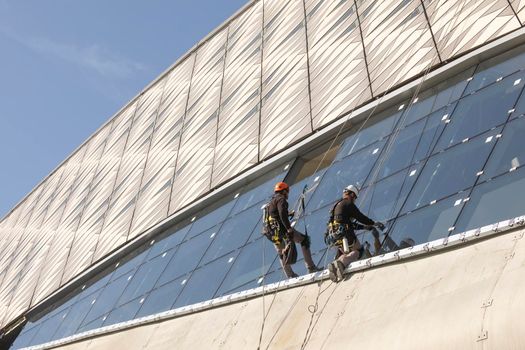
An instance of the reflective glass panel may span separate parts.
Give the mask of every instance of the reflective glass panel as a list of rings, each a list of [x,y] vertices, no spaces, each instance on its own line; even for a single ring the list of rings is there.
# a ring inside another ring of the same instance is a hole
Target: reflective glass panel
[[[525,114],[525,94],[522,90],[522,93],[519,98],[517,103],[511,116],[511,118],[516,118],[521,116]]]
[[[136,317],[141,317],[165,311],[170,310],[176,298],[184,286],[181,283],[185,277],[181,277],[158,288],[152,291],[146,298]]]
[[[192,226],[187,236],[189,239],[197,235],[215,225],[222,222],[228,216],[236,201],[237,200],[232,198],[232,200],[202,217],[197,216],[195,221]]]
[[[235,257],[238,253],[238,251],[218,259],[194,271],[185,285],[185,287],[175,302],[174,307],[175,308],[195,303],[206,300],[211,299],[217,290],[221,282],[235,260]]]
[[[172,248],[181,243],[184,239],[191,226],[191,224],[179,229],[169,229],[167,234],[165,238],[158,239],[155,243],[150,249],[149,253],[148,258],[154,257]]]
[[[287,171],[282,172],[282,168],[279,168],[275,175],[271,179],[252,189],[245,193],[241,193],[235,205],[230,214],[232,216],[256,204],[257,203],[265,200],[272,195],[273,191],[273,187],[276,182],[282,181],[286,175]],[[250,188],[251,185],[248,185],[247,188]]]
[[[102,316],[94,320],[87,324],[80,327],[76,332],[77,334],[80,333],[85,332],[98,328],[102,327],[102,325],[106,318],[106,316]]]
[[[88,314],[83,322],[83,324],[89,323],[93,320],[106,313],[110,311],[115,305],[129,281],[128,275],[124,275],[107,285],[96,299],[96,300]]]
[[[40,344],[45,343],[57,338],[53,336],[56,331],[60,326],[64,320],[64,318],[68,315],[67,311],[62,313],[58,314],[43,322],[31,339],[31,344]]]
[[[472,137],[505,122],[509,114],[509,110],[513,108],[525,82],[523,73],[519,73],[484,89],[459,101],[449,123],[445,129],[437,145],[437,150],[440,150],[460,142],[466,138]]]
[[[513,168],[521,167],[525,162],[525,118],[520,118],[511,121],[506,125],[502,132],[502,136],[497,143],[495,148],[491,155],[487,164],[484,169],[484,173],[481,178],[483,180],[490,178],[508,171]]]
[[[362,191],[357,203],[361,211],[375,221],[380,221],[384,223],[397,215],[416,179],[420,166],[415,166],[388,177],[367,188]]]
[[[225,221],[216,235],[212,243],[206,252],[202,261],[201,264],[205,264],[210,261],[215,259],[244,245],[253,230],[260,225],[260,219],[262,216],[262,212],[260,208],[263,203],[262,202],[250,208]]]
[[[499,177],[475,187],[466,206],[457,223],[455,232],[462,232],[467,230],[484,226],[525,214],[525,182],[525,169],[523,168]]]
[[[314,210],[332,203],[341,196],[343,189],[350,184],[354,184],[359,188],[362,186],[380,154],[385,144],[385,140],[376,143],[344,159],[333,164],[327,171],[321,180],[321,182],[308,205],[307,210]]]
[[[432,110],[434,103],[435,99],[435,95],[424,98],[420,98],[415,102],[411,104],[406,108],[405,113],[402,117],[402,125],[405,126],[410,124],[424,117],[429,114]]]
[[[370,119],[375,121],[385,115],[389,115],[389,116],[380,121],[373,124],[369,121],[358,133],[358,127],[351,131],[355,132],[346,138],[337,155],[335,160],[339,160],[383,138],[391,133],[399,118],[403,112],[403,110],[397,111],[397,107],[396,109],[381,113],[377,116],[373,116]]]
[[[159,286],[186,274],[191,271],[196,267],[217,231],[216,227],[205,232],[200,235],[189,240],[179,246],[176,251],[173,257],[160,277],[156,285]]]
[[[39,330],[40,324],[38,326],[30,328],[26,332],[25,327],[22,332],[16,339],[12,345],[10,349],[18,349],[22,348],[27,347],[33,344],[37,344],[38,343],[32,341],[38,330]]]
[[[411,211],[422,206],[428,205],[431,201],[440,199],[463,190],[472,186],[477,178],[478,174],[481,170],[496,139],[494,135],[498,134],[500,129],[497,129],[434,156],[430,158],[425,165],[403,209],[403,212]]]
[[[392,135],[390,143],[386,148],[382,156],[382,159],[377,163],[382,167],[378,170],[374,170],[374,175],[376,171],[380,172],[376,175],[376,179],[381,179],[409,166],[413,161],[415,151],[421,137],[421,134],[425,126],[425,120],[420,120]]]
[[[114,280],[121,276],[125,274],[127,274],[132,271],[143,262],[145,258],[148,254],[149,252],[148,250],[144,250],[139,254],[134,257],[130,260],[126,262],[119,262],[119,266],[118,267],[115,271],[110,280]]]
[[[311,241],[311,251],[315,253],[320,251],[327,247],[324,242],[324,234],[327,229],[327,224],[329,220],[330,212],[332,205],[324,208],[319,209],[311,214],[304,217],[300,221],[296,227],[299,231],[304,231],[304,223],[306,223],[307,231],[310,237]],[[340,199],[340,197],[334,199],[336,200]]]
[[[435,91],[439,91],[437,94],[433,109],[435,111],[459,99],[462,95],[468,83],[469,83],[468,79],[474,71],[475,67],[473,66],[458,74],[444,82],[440,84],[433,89]]]
[[[153,288],[153,286],[165,268],[173,254],[173,250],[160,255],[145,263],[139,268],[130,281],[119,300],[117,305],[121,305],[144,294]]]
[[[476,73],[466,89],[465,94],[468,94],[472,92],[497,81],[497,79],[507,76],[524,68],[525,68],[525,55],[523,52],[524,48],[522,46],[481,63],[477,68]]]
[[[416,162],[430,156],[442,132],[446,125],[446,123],[455,106],[454,103],[433,113],[425,119],[425,126],[414,155],[413,161]]]
[[[143,298],[138,298],[126,304],[120,306],[112,311],[107,317],[102,326],[106,326],[133,319],[138,311],[141,305],[141,301],[143,301]]]
[[[389,235],[389,236],[398,246],[402,240],[407,240],[412,239],[417,244],[422,243],[440,238],[445,237],[449,234],[449,230],[453,225],[463,205],[465,194],[460,194],[449,198],[445,199],[437,203],[418,210],[397,219],[394,226]]]
[[[277,256],[272,242],[263,237],[243,247],[240,253],[228,274],[222,283],[216,295],[217,296],[230,293],[233,289],[251,282],[250,286],[245,286],[245,289],[253,288],[258,286],[259,278],[266,273]]]
[[[100,291],[98,291],[77,302],[69,311],[64,319],[64,321],[53,336],[53,339],[58,339],[66,337],[74,334],[81,324],[89,310],[95,302],[99,295]]]

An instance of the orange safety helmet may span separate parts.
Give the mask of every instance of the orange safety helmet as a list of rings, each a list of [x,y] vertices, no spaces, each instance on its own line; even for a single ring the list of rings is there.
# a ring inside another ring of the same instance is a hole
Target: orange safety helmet
[[[289,185],[284,182],[277,182],[274,188],[274,192],[279,192],[285,190],[289,190]]]

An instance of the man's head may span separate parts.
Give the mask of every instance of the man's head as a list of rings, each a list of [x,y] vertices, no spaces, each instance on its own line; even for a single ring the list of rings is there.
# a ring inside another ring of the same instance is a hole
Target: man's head
[[[286,197],[284,198],[288,198],[289,190],[289,185],[284,182],[279,182],[275,185],[274,190],[274,192],[277,193],[281,193]]]
[[[351,199],[353,203],[357,199],[359,192],[357,188],[353,185],[348,185],[343,191],[343,198],[346,199]]]

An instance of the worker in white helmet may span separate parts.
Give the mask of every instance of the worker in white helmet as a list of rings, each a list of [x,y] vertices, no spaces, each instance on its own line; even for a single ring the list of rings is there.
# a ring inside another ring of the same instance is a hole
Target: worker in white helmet
[[[361,245],[355,234],[354,229],[366,229],[371,230],[375,227],[379,228],[383,230],[385,226],[381,222],[376,222],[369,218],[360,211],[355,204],[356,199],[358,198],[359,192],[357,188],[353,185],[349,185],[343,191],[343,196],[331,209],[327,232],[325,235],[325,242],[330,246],[335,246],[337,249],[336,259],[328,265],[330,279],[335,282],[339,282],[343,279],[344,271],[349,264],[359,258],[361,249]],[[362,225],[355,225],[354,220],[361,224]],[[378,234],[374,237],[378,240]]]

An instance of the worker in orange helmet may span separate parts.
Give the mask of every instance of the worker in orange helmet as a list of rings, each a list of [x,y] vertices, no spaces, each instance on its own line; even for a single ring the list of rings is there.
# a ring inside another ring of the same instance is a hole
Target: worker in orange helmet
[[[288,278],[299,277],[292,269],[291,265],[295,263],[297,259],[297,251],[295,243],[300,243],[306,266],[309,273],[317,272],[323,270],[316,266],[312,259],[310,248],[310,237],[299,232],[292,227],[289,220],[290,214],[288,210],[288,196],[290,189],[288,185],[284,182],[278,182],[274,188],[274,194],[269,203],[265,206],[264,225],[263,232],[267,238],[273,242],[280,259],[284,272]]]

